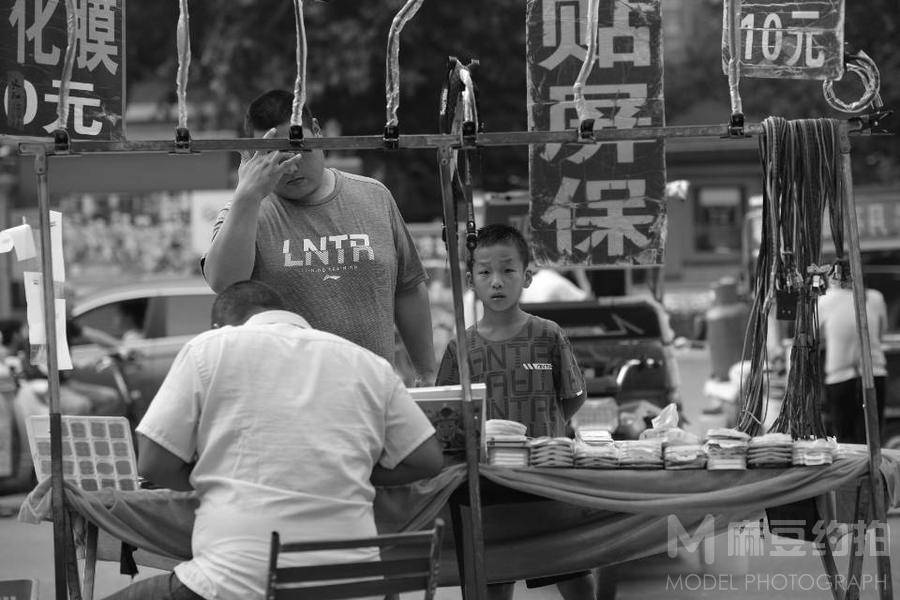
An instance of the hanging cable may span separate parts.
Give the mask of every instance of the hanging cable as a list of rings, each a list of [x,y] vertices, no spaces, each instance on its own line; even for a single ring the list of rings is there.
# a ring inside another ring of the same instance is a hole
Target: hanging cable
[[[66,0],[65,4],[66,16],[67,43],[63,63],[63,67],[59,83],[59,90],[57,112],[57,128],[54,134],[58,151],[68,151],[68,136],[67,132],[69,109],[69,89],[74,65],[77,39],[76,16],[76,9],[75,0]]]
[[[867,109],[870,105],[880,109],[882,102],[880,96],[880,73],[874,61],[863,51],[861,50],[853,54],[845,54],[845,70],[855,74],[863,84],[863,93],[858,100],[851,102],[846,102],[838,98],[833,89],[834,80],[823,80],[823,94],[827,103],[836,110],[854,114],[862,112]]]
[[[421,6],[424,0],[408,0],[396,14],[392,22],[388,37],[385,86],[386,92],[386,127],[394,127],[398,126],[399,88],[400,75],[399,64],[400,35],[404,27],[415,15]]]
[[[821,418],[823,381],[820,367],[817,305],[819,296],[824,293],[826,276],[830,269],[820,265],[824,211],[839,205],[839,188],[835,174],[840,158],[838,128],[835,121],[826,119],[805,119],[787,122],[780,155],[769,148],[766,189],[776,191],[779,217],[776,230],[781,246],[781,262],[777,265],[775,281],[780,301],[787,303],[779,315],[791,317],[795,331],[790,354],[790,368],[781,410],[772,427],[772,431],[789,434],[796,439],[821,438],[826,434]],[[843,245],[840,236],[837,243]]]
[[[739,126],[743,128],[743,117],[742,102],[739,91],[740,75],[740,54],[741,50],[740,35],[740,22],[741,0],[725,0],[723,18],[724,22],[723,31],[728,31],[727,42],[729,57],[727,65],[727,71],[732,117],[732,126],[737,126],[739,116]]]
[[[188,7],[188,0],[179,0],[179,16],[177,24],[177,37],[178,65],[176,77],[176,90],[178,115],[177,120],[179,128],[187,129],[187,110],[186,91],[188,80],[188,75],[191,59],[190,34],[190,21]]]
[[[294,0],[294,5],[296,32],[296,55],[297,73],[294,86],[294,92],[290,125],[290,142],[295,145],[301,143],[303,138],[302,123],[302,115],[306,100],[306,68],[307,44],[303,11],[303,0]]]
[[[588,5],[587,22],[587,48],[584,60],[573,87],[574,102],[579,122],[585,122],[588,118],[588,113],[584,96],[584,88],[597,57],[599,0],[590,0]]]
[[[187,123],[187,107],[186,92],[191,55],[190,40],[190,22],[188,6],[188,0],[179,0],[179,18],[177,23],[176,38],[178,65],[176,76],[177,122],[174,147],[176,153],[191,153],[191,138]]]
[[[787,123],[783,118],[771,117],[762,122],[763,131],[759,139],[760,154],[764,179],[763,192],[763,210],[761,232],[761,242],[754,273],[754,297],[742,352],[743,361],[750,360],[750,372],[747,378],[741,372],[740,407],[736,428],[751,435],[761,434],[766,414],[766,391],[768,387],[768,365],[767,340],[769,319],[774,302],[777,274],[779,269],[781,246],[778,229],[782,173],[781,151]]]
[[[475,150],[476,135],[482,128],[477,105],[478,98],[477,89],[472,76],[472,68],[478,65],[478,61],[473,59],[465,66],[457,57],[450,57],[448,61],[446,77],[442,87],[439,109],[439,129],[441,133],[460,134],[462,151],[454,150],[451,168],[454,195],[457,205],[464,203],[466,210],[466,246],[471,256],[475,246],[477,229],[474,210],[472,154]]]

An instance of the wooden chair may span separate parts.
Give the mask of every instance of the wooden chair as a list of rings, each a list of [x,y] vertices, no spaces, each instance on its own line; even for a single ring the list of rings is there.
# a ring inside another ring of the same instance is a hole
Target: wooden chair
[[[386,595],[419,590],[425,590],[425,600],[432,600],[436,587],[444,523],[437,518],[432,529],[423,531],[388,534],[367,538],[290,543],[281,543],[278,532],[272,532],[266,600],[326,600]],[[379,547],[382,556],[381,560],[372,562],[357,562],[291,567],[277,567],[280,554],[367,547]]]

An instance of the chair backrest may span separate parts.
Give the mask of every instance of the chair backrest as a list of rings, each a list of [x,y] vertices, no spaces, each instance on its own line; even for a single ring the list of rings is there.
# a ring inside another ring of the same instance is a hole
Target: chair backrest
[[[20,579],[16,580],[4,580],[0,581],[0,598],[12,600],[38,600],[38,581],[35,579]]]
[[[418,590],[425,590],[424,600],[432,600],[436,587],[444,522],[436,518],[433,529],[422,531],[380,535],[376,537],[291,543],[282,543],[277,532],[272,532],[266,600],[328,600],[393,594]],[[281,554],[377,547],[381,553],[381,560],[370,562],[329,563],[306,566],[277,566]]]

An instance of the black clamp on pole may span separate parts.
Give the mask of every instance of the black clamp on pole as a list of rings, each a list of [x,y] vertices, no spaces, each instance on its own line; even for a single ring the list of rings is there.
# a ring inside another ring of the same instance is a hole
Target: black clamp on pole
[[[595,120],[593,119],[585,119],[579,123],[579,139],[585,142],[594,141],[594,137],[593,133]]]
[[[744,133],[744,115],[741,113],[733,113],[731,116],[726,135],[720,136],[723,138],[736,138],[751,137]]]
[[[859,132],[871,135],[892,135],[894,132],[884,126],[882,122],[892,116],[893,110],[880,107],[876,107],[872,112],[850,119],[858,124]]]
[[[54,154],[66,154],[70,153],[70,138],[67,130],[61,128],[54,130],[53,134]]]
[[[289,142],[292,147],[299,149],[303,147],[304,139],[304,135],[302,125],[291,125],[289,129]]]
[[[384,147],[391,150],[395,150],[399,149],[399,124],[387,124],[384,129],[383,140]]]
[[[461,139],[462,147],[477,147],[477,138],[478,128],[475,122],[471,121],[463,121],[461,129]]]
[[[191,154],[191,136],[188,127],[177,127],[175,131],[174,154]]]
[[[471,258],[477,245],[477,233],[476,222],[469,220],[466,225],[466,247]]]

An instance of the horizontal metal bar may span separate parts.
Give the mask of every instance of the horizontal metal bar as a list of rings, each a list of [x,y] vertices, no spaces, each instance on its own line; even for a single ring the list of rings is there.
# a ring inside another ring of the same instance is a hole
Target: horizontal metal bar
[[[580,139],[578,130],[492,132],[478,134],[475,145],[479,148],[555,143],[572,144],[587,144],[631,140],[647,140],[673,138],[728,137],[729,124],[712,125],[647,127],[624,129],[607,128],[594,131],[591,140]],[[190,143],[190,152],[247,151],[262,150],[266,151],[329,150],[385,150],[383,136],[375,135],[360,136],[310,137],[304,139],[300,148],[293,146],[287,138],[243,138],[193,139]],[[57,150],[52,140],[38,141],[33,138],[24,139],[0,135],[0,143],[18,144],[21,154],[35,154],[41,152],[52,155],[104,153],[158,153],[189,154],[189,152],[175,152],[175,139],[169,140],[71,140],[68,153]],[[398,149],[435,149],[445,147],[456,149],[463,148],[461,136],[450,134],[409,134],[400,136]],[[762,123],[746,124],[743,133],[749,136],[762,134]]]

